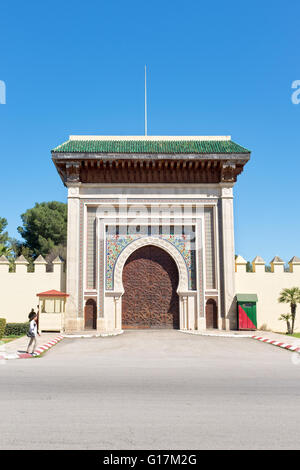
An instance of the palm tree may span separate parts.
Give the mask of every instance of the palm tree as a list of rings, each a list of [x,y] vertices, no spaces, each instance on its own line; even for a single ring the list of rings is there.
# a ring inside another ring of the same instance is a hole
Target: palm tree
[[[291,318],[291,314],[281,314],[279,318],[280,321],[285,321],[287,326],[287,333],[286,333],[287,335],[291,334],[291,327],[290,322]]]
[[[9,257],[10,254],[11,256],[12,249],[9,247],[1,243],[0,244],[0,256],[4,256]]]
[[[296,314],[297,304],[300,303],[300,290],[297,286],[292,288],[286,288],[281,291],[280,296],[278,299],[279,304],[280,303],[288,303],[290,304],[291,314],[292,323],[291,327],[291,331],[292,335],[294,331],[294,326]]]

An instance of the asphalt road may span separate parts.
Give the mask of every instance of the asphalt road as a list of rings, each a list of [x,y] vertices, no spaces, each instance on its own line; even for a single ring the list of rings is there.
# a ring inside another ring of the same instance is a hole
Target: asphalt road
[[[192,336],[175,331],[129,331],[118,337],[85,339],[65,339],[41,358],[9,361],[0,366],[0,449],[277,449],[300,448],[300,365],[293,365],[291,352],[245,338],[220,338]]]

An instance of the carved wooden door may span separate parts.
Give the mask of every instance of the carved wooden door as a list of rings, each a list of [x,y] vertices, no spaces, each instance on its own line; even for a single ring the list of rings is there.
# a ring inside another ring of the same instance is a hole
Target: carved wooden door
[[[179,328],[179,299],[176,292],[178,285],[178,271],[175,261],[163,250],[154,246],[145,246],[135,251],[128,259],[123,270],[123,284],[125,292],[122,298],[122,328]]]
[[[86,303],[85,308],[85,329],[96,329],[97,325],[96,326],[97,318],[97,310],[96,303],[93,299],[89,299]]]
[[[216,302],[212,299],[211,299],[207,301],[206,306],[206,328],[212,329],[213,328],[218,328],[218,318],[217,307]]]

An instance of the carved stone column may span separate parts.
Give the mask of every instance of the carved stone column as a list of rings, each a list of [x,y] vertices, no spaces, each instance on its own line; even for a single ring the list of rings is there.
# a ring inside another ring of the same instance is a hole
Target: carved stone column
[[[121,330],[121,321],[119,310],[119,305],[120,295],[116,295],[115,297],[114,295],[114,328],[117,330]]]
[[[65,319],[65,329],[68,331],[76,330],[80,327],[77,320],[79,307],[78,303],[79,285],[79,211],[80,207],[79,192],[79,186],[70,186],[68,189],[68,233],[67,256],[66,285],[66,289],[69,296],[66,306]]]
[[[223,301],[222,304],[222,310],[223,328],[230,329],[236,328],[236,315],[234,297],[235,299],[235,279],[234,274],[235,270],[234,251],[234,230],[233,207],[233,191],[232,184],[225,184],[222,188],[221,204],[222,218],[222,239],[223,261],[223,272],[221,272],[221,278],[223,282],[221,284]]]
[[[187,330],[188,328],[188,320],[187,301],[187,296],[185,296],[181,295],[182,309],[182,313],[181,320],[180,329]]]

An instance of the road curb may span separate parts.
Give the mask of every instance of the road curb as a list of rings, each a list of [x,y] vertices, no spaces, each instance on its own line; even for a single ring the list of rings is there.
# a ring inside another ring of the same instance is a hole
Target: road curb
[[[278,341],[272,340],[271,339],[259,336],[251,336],[251,338],[262,342],[288,350],[295,352],[300,352],[300,348],[299,346],[291,345],[290,344]]]
[[[223,333],[218,333],[220,334],[202,332],[198,330],[177,330],[182,333],[194,335],[199,336],[219,337],[225,338],[223,337],[230,338],[251,338],[252,336],[248,334],[233,334],[227,333],[229,334]]]
[[[0,360],[22,359],[30,358],[39,356],[46,351],[50,349],[64,338],[64,336],[62,335],[58,335],[53,339],[49,341],[43,345],[38,347],[35,351],[34,355],[26,353],[16,352],[18,353],[9,353],[1,352],[0,355]]]
[[[67,338],[89,338],[108,337],[117,336],[123,334],[124,332],[123,330],[119,330],[115,332],[99,333],[91,334],[87,334],[81,333],[83,334],[64,334],[64,337]]]

